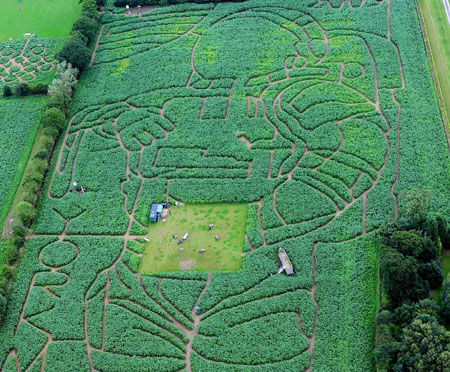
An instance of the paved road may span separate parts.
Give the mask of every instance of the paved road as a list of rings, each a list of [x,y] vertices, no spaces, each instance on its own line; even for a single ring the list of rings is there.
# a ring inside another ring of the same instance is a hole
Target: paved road
[[[443,0],[445,9],[446,10],[447,18],[450,26],[450,7],[449,0]]]

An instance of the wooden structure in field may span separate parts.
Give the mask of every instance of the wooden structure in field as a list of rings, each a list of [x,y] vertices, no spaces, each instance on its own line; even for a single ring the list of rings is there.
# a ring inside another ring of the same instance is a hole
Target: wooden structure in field
[[[294,275],[293,266],[286,252],[283,248],[280,247],[278,252],[278,256],[281,264],[281,266],[278,272],[280,273],[283,271],[285,271],[287,275],[292,275],[293,273]]]

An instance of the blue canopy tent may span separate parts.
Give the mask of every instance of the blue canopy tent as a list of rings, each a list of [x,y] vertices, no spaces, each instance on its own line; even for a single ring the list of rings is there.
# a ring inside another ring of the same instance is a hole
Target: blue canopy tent
[[[150,213],[149,218],[150,222],[158,222],[159,219],[163,210],[163,204],[152,204]]]

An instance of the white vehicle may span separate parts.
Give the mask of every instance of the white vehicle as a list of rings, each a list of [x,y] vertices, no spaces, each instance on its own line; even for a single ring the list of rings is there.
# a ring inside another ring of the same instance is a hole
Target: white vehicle
[[[186,240],[189,236],[190,235],[186,232],[184,236],[181,238],[184,240]]]

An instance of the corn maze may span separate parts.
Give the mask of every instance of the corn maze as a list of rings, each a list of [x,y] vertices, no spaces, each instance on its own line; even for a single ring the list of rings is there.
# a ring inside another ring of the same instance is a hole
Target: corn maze
[[[43,79],[49,83],[54,75],[48,73],[56,67],[55,54],[61,45],[62,39],[33,39],[31,40],[13,41],[0,43],[0,85],[9,84],[15,84],[21,82],[30,82],[38,78]]]
[[[448,209],[448,150],[436,100],[435,96],[413,1],[390,0],[264,1],[212,5],[182,5],[156,9],[139,17],[105,13],[100,38],[89,67],[77,89],[71,119],[48,177],[45,195],[13,289],[1,338],[2,371],[201,372],[371,371],[372,367],[373,321],[377,306],[377,252],[372,234],[382,221],[399,213],[399,192],[413,187],[432,188],[437,204]],[[168,199],[189,203],[249,203],[242,270],[230,272],[183,272],[140,275],[138,266],[147,229],[150,204]],[[290,256],[296,275],[278,274],[277,248],[283,247]],[[75,181],[85,192],[73,192]]]

